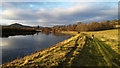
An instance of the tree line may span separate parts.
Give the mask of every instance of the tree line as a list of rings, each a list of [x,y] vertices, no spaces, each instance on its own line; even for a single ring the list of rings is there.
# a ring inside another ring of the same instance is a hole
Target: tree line
[[[78,32],[85,31],[96,31],[105,30],[112,29],[116,28],[116,25],[120,24],[120,20],[115,20],[117,19],[113,20],[109,21],[110,20],[98,22],[93,22],[86,24],[85,24],[81,22],[76,23],[78,24],[74,24],[70,25],[72,24],[66,26],[64,25],[61,26],[57,25],[59,26],[47,27],[39,27],[39,26],[32,28],[23,28],[12,26],[2,26],[2,33],[9,33],[24,32],[34,32],[38,29],[47,33],[52,32],[68,31],[80,31]]]
[[[2,34],[8,34],[17,33],[30,32],[35,32],[35,30],[31,29],[27,29],[18,27],[12,26],[2,26]]]
[[[64,26],[54,26],[52,29],[53,33],[55,31],[94,31],[105,30],[117,28],[115,26],[119,24],[120,24],[120,20],[115,20],[117,19],[110,21],[109,20],[105,21],[97,22],[93,22],[86,24],[85,24],[81,22],[79,22],[76,24],[66,26],[62,25]]]

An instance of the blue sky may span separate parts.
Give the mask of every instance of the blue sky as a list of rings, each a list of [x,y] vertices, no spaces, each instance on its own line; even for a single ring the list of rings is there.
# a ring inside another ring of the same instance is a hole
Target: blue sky
[[[84,22],[82,23],[87,23],[95,21],[99,21],[108,20],[118,19],[118,3],[116,2],[4,2],[2,5],[2,10],[0,16],[2,16],[2,20],[1,24],[4,25],[8,25],[14,23],[19,23],[27,25],[35,25],[46,26],[63,25],[75,24],[79,21]]]

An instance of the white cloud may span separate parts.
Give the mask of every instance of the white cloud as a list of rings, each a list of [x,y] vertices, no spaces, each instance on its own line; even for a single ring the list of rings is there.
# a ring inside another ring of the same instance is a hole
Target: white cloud
[[[46,20],[40,19],[41,20],[37,20],[37,22],[48,22]]]
[[[2,16],[3,18],[8,19],[16,19],[20,17],[16,14],[17,13],[13,11],[15,10],[5,10],[4,12],[3,10]]]
[[[66,25],[64,24],[51,24],[55,26],[56,25]]]

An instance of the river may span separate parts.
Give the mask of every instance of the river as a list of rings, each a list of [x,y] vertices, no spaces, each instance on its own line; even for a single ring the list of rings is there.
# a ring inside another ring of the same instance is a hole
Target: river
[[[56,34],[52,34],[54,33],[47,34],[40,32],[38,33],[36,33],[32,35],[17,35],[5,37],[1,37],[0,39],[2,39],[2,45],[0,47],[2,47],[2,63],[4,63],[12,61],[17,58],[27,56],[25,55],[29,55],[34,52],[38,50],[39,50],[51,47],[51,46],[56,44],[57,43],[69,38],[70,37],[72,36],[70,35],[63,35],[62,33],[62,35],[58,33]]]

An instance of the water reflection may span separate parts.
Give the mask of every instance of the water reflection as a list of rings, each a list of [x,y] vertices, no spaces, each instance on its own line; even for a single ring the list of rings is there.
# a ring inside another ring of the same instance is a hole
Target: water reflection
[[[70,35],[66,35],[58,33],[50,33],[38,32],[40,33],[36,33],[31,35],[19,35],[4,37],[2,37],[2,59],[3,59],[2,61],[3,63],[14,60],[15,59],[19,56],[22,57],[26,55],[28,55],[38,50],[39,50],[50,47],[51,46],[70,37],[71,37]]]

